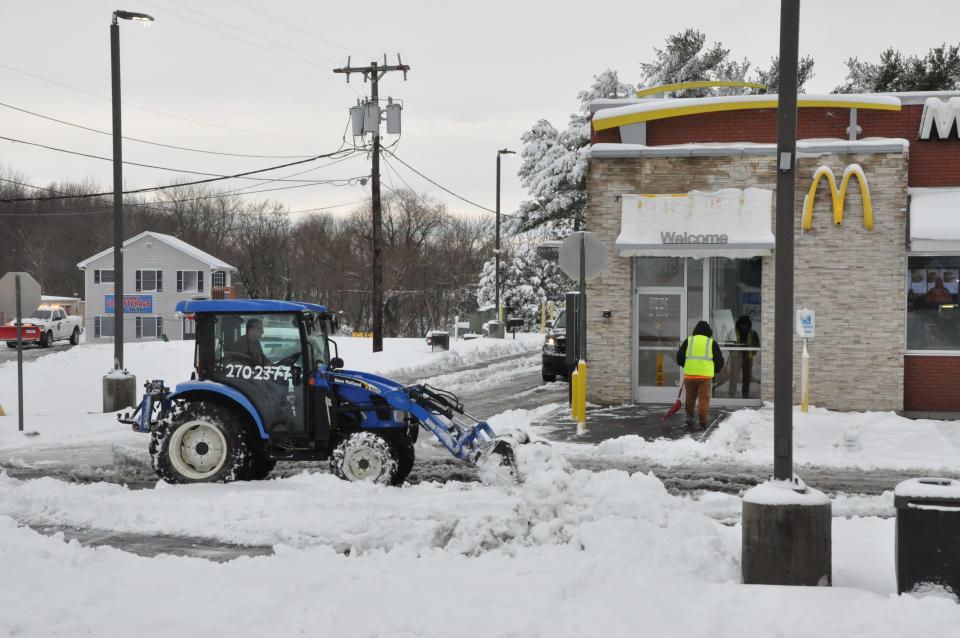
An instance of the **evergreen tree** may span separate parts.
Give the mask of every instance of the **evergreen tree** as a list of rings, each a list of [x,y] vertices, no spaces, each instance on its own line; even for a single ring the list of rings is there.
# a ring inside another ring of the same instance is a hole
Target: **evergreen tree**
[[[882,52],[878,63],[862,61],[855,57],[849,58],[846,63],[848,70],[845,82],[834,89],[834,93],[860,93],[918,91],[953,90],[960,88],[960,47],[945,44],[932,48],[925,56],[905,55],[891,47]]]
[[[730,58],[730,50],[725,48],[719,42],[707,47],[706,35],[698,30],[690,28],[669,36],[663,49],[654,48],[654,61],[640,63],[643,76],[641,87],[649,87],[688,81],[707,80],[744,80],[751,64],[745,57],[740,63]],[[718,88],[689,89],[672,93],[673,97],[704,97],[714,95],[739,94],[744,91],[739,88]]]
[[[778,93],[779,89],[779,56],[772,56],[770,66],[766,69],[757,69],[754,76],[751,81],[766,85],[766,89],[757,89],[756,94],[764,94],[768,93],[773,94]],[[814,76],[813,68],[814,64],[813,58],[809,56],[805,56],[799,60],[797,81],[799,93],[803,93],[805,83]]]
[[[572,288],[573,284],[562,271],[557,263],[542,259],[533,247],[527,244],[522,244],[515,251],[512,256],[501,261],[501,303],[511,309],[511,316],[524,318],[526,330],[536,329],[539,325],[541,304],[551,301],[557,302],[562,301],[564,293]],[[481,308],[492,306],[495,300],[495,259],[490,259],[484,264],[477,295],[478,304]]]
[[[634,87],[621,83],[615,71],[608,70],[596,76],[590,88],[578,94],[580,112],[570,115],[565,131],[558,131],[548,120],[541,120],[522,136],[523,148],[521,152],[522,163],[518,173],[522,184],[532,198],[522,201],[515,217],[507,219],[507,227],[515,234],[538,228],[545,229],[557,238],[582,227],[585,218],[586,200],[586,174],[590,136],[589,103],[595,99],[605,97],[630,97]]]

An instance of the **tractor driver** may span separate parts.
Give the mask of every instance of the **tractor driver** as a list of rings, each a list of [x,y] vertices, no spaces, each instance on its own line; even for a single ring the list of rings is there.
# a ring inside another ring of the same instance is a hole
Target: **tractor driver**
[[[263,324],[261,320],[256,318],[251,318],[246,323],[246,334],[238,338],[234,345],[230,348],[231,352],[241,355],[250,360],[251,365],[260,366],[270,365],[263,352],[260,342],[263,332]]]

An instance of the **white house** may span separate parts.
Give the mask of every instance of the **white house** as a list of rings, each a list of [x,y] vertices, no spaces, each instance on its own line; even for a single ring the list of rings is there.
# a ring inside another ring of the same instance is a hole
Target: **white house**
[[[170,339],[194,338],[193,320],[176,317],[175,305],[181,300],[234,298],[231,276],[237,270],[233,266],[173,236],[147,231],[124,241],[124,341],[153,340],[165,335]],[[77,267],[85,272],[85,297],[86,301],[85,328],[88,342],[112,341],[114,334],[114,274],[113,251],[111,247],[79,263]]]

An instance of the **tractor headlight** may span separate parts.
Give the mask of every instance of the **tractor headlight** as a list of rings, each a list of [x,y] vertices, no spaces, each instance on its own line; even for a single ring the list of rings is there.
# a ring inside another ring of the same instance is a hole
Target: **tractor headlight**
[[[555,350],[556,346],[556,337],[553,335],[548,335],[545,340],[544,348],[547,350]]]
[[[407,418],[408,414],[407,412],[398,410],[394,410],[392,413],[392,418],[394,422],[405,423]]]

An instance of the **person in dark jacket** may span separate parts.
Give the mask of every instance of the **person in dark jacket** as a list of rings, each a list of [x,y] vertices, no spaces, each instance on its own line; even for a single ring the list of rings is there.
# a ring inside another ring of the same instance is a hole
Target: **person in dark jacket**
[[[750,386],[753,376],[753,365],[757,351],[731,351],[729,359],[729,374],[728,395],[731,399],[736,397],[738,380],[742,382],[742,398],[749,398]],[[736,320],[735,329],[736,347],[760,348],[760,341],[758,333],[752,329],[752,322],[748,315],[742,315]]]
[[[685,407],[686,417],[685,426],[692,429],[695,406],[697,408],[699,427],[704,430],[707,426],[708,415],[713,377],[723,368],[724,358],[718,345],[712,338],[713,332],[707,321],[700,321],[695,327],[691,336],[684,340],[677,352],[676,361],[684,370],[684,390],[686,394]]]

